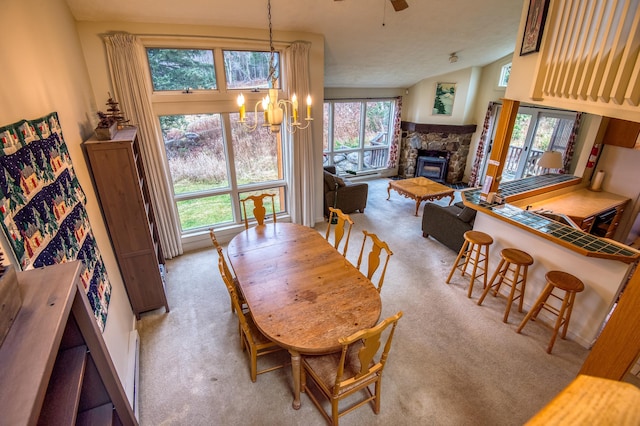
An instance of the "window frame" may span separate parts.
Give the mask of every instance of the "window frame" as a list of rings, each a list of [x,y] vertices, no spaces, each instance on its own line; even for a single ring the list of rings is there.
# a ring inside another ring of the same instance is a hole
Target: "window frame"
[[[328,128],[323,129],[326,135],[327,149],[325,149],[323,140],[323,166],[335,166],[334,156],[340,154],[347,154],[356,152],[359,154],[358,167],[356,173],[366,171],[378,171],[387,169],[386,164],[382,166],[374,168],[364,168],[365,153],[368,152],[379,150],[381,146],[366,146],[365,135],[366,137],[366,116],[368,103],[383,102],[388,102],[390,106],[387,141],[385,147],[387,150],[386,154],[387,162],[389,157],[389,151],[392,145],[393,127],[396,106],[394,98],[389,98],[381,97],[379,98],[328,99],[325,99],[323,103],[323,113],[324,115],[326,105],[329,105],[328,111],[327,124]],[[334,105],[337,103],[361,103],[361,108],[359,130],[359,143],[357,148],[352,148],[336,150],[334,146],[334,118],[335,110]],[[345,173],[341,173],[337,170],[338,174],[345,175]]]
[[[290,203],[287,173],[289,169],[281,135],[275,136],[277,143],[281,145],[278,151],[282,165],[282,179],[241,185],[237,183],[231,126],[231,115],[238,112],[236,99],[239,93],[244,93],[246,105],[254,105],[266,95],[268,89],[261,89],[257,92],[247,89],[228,89],[226,79],[223,56],[223,50],[236,50],[266,52],[264,40],[211,38],[192,38],[188,37],[172,38],[161,36],[141,36],[141,41],[146,53],[146,48],[189,49],[212,50],[217,89],[198,90],[194,89],[189,93],[178,91],[154,91],[151,76],[151,71],[147,62],[146,77],[149,87],[153,113],[156,118],[165,115],[220,114],[228,177],[228,186],[180,194],[173,193],[173,184],[166,155],[159,161],[163,161],[171,185],[174,207],[177,212],[177,203],[182,201],[229,194],[231,198],[233,218],[231,222],[225,222],[205,225],[180,231],[183,239],[195,235],[199,235],[213,226],[226,228],[244,225],[239,197],[241,193],[273,188],[281,188],[284,196],[280,206],[284,209],[278,216],[288,216]],[[284,96],[281,87],[285,87],[286,77],[282,71],[284,67],[282,63],[283,53],[288,44],[274,42],[274,46],[279,56],[279,96]]]

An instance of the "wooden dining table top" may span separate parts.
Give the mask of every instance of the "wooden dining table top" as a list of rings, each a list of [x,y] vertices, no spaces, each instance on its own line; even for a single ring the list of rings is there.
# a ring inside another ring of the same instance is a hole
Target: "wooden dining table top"
[[[381,301],[380,296],[373,284],[314,229],[293,223],[269,223],[245,230],[232,239],[227,249],[229,258],[256,325],[266,336],[287,349],[304,354],[315,354],[328,353],[340,350],[339,338],[376,324],[381,314]]]

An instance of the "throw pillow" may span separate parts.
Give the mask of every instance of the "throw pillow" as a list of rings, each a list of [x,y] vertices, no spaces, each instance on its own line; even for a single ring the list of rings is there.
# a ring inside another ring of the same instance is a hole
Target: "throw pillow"
[[[324,179],[325,185],[328,189],[329,190],[334,190],[335,184],[334,177],[335,176],[327,171],[324,171]]]
[[[474,218],[476,214],[476,210],[472,208],[468,207],[465,206],[462,211],[458,214],[458,218],[462,221],[466,223],[468,223]]]
[[[337,183],[339,187],[343,187],[347,185],[346,184],[343,179],[336,175],[333,175],[335,183]]]

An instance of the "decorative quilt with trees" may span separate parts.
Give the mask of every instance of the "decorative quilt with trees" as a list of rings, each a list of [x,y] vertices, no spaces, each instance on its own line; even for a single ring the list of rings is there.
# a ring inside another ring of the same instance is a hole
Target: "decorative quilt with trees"
[[[82,260],[81,280],[101,330],[104,330],[111,291],[110,285],[102,259],[93,236],[84,204],[85,196],[75,175],[67,148],[63,138],[56,112],[35,120],[25,120],[0,128],[0,141],[2,145],[0,152],[0,211],[2,215],[2,228],[20,269],[24,270],[77,260]]]

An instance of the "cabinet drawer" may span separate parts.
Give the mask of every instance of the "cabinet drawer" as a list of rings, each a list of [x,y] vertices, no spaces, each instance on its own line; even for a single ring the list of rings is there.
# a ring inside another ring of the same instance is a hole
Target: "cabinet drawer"
[[[596,216],[591,216],[582,220],[581,223],[579,220],[578,222],[581,229],[586,232],[589,233],[592,227],[595,217]]]

